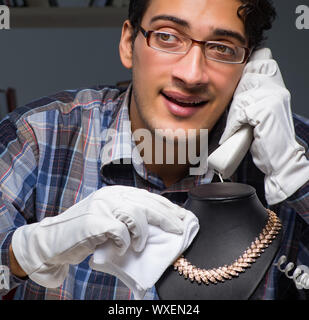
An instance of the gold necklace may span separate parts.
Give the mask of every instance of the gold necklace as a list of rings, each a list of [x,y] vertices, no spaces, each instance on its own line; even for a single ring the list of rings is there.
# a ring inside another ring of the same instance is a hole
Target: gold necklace
[[[201,269],[191,264],[184,256],[180,256],[174,263],[174,270],[178,270],[179,274],[184,276],[187,280],[188,277],[192,282],[197,281],[200,285],[203,281],[205,284],[223,282],[238,276],[240,272],[245,272],[245,269],[250,267],[267,247],[272,243],[282,226],[280,220],[274,212],[268,209],[266,209],[269,215],[268,222],[258,237],[244,253],[244,254],[237,259],[233,264],[211,269]]]

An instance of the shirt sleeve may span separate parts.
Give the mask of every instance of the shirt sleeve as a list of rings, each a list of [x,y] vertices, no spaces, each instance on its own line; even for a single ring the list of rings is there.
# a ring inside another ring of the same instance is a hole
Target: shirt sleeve
[[[23,119],[18,120],[18,126],[12,120],[10,114],[0,122],[0,266],[2,266],[10,268],[9,257],[9,249],[14,231],[19,227],[27,223],[35,222],[35,191],[37,172],[37,146],[33,132],[29,124]],[[25,281],[9,273],[9,286],[2,286],[0,289],[0,296],[4,295],[23,281]]]
[[[307,182],[300,188],[291,196],[284,201],[287,205],[295,210],[305,221],[309,226],[309,177],[307,177]],[[296,139],[300,145],[304,147],[305,151],[305,155],[308,161],[309,166],[309,120],[301,116],[294,114],[293,120],[294,120],[295,131],[296,135]]]
[[[294,209],[305,221],[309,226],[309,181],[290,197],[286,200],[286,204],[290,207]]]

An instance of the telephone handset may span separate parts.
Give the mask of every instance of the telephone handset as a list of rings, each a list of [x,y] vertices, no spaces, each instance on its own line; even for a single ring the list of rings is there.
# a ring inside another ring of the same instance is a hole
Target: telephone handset
[[[251,125],[244,125],[232,136],[228,139],[211,154],[208,158],[208,168],[212,169],[224,179],[229,178],[235,171],[246,154],[251,144],[253,136],[252,129]]]

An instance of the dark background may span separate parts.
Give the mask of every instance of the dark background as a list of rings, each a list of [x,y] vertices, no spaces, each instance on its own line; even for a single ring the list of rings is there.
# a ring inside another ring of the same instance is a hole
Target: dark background
[[[18,105],[22,105],[44,95],[48,95],[63,89],[71,89],[99,84],[115,84],[119,81],[130,79],[130,72],[121,65],[118,52],[118,45],[121,29],[121,22],[119,26],[109,27],[82,28],[76,27],[72,28],[68,27],[64,28],[55,27],[43,28],[16,28],[11,25],[11,30],[0,30],[1,58],[0,89],[11,87],[16,89]],[[278,62],[287,87],[292,95],[292,111],[309,118],[308,102],[309,98],[309,62],[308,58],[309,48],[309,29],[298,30],[295,23],[298,16],[295,11],[297,6],[304,5],[309,6],[309,0],[274,0],[278,15],[272,30],[268,32],[267,46],[271,48],[274,57]],[[0,118],[7,112],[0,108]]]
[[[287,87],[290,91],[292,96],[292,110],[297,113],[306,117],[309,118],[309,29],[297,29],[296,24],[296,18],[301,15],[296,13],[296,8],[300,5],[306,5],[308,8],[307,19],[309,19],[309,0],[274,0],[273,2],[276,8],[278,16],[273,25],[273,28],[267,33],[269,37],[266,44],[272,51],[274,57],[278,63],[284,80]],[[309,21],[305,23],[309,26]]]

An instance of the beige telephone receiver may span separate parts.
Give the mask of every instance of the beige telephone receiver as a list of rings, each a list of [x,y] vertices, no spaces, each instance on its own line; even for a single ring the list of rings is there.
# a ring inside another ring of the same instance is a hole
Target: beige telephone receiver
[[[232,136],[228,139],[211,154],[208,158],[208,167],[214,170],[215,173],[219,174],[220,177],[224,179],[229,178],[235,171],[246,154],[251,144],[253,136],[252,129],[251,125],[244,125]]]

